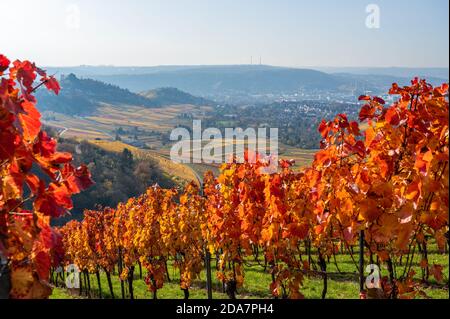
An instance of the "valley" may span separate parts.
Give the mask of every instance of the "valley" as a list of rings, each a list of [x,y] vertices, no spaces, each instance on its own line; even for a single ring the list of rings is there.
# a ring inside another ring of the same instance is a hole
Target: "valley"
[[[209,170],[218,176],[220,164],[193,163],[177,164],[170,159],[170,151],[175,142],[170,140],[170,133],[174,128],[181,127],[192,133],[194,120],[202,120],[202,129],[217,128],[224,137],[225,128],[279,128],[279,158],[295,161],[294,170],[311,164],[321,138],[317,129],[322,119],[330,119],[341,112],[347,114],[350,120],[357,120],[359,107],[357,96],[366,90],[383,91],[377,84],[383,76],[379,74],[363,78],[357,74],[350,75],[345,73],[329,74],[313,70],[281,68],[265,66],[205,66],[201,67],[157,68],[140,68],[134,69],[83,67],[59,70],[70,74],[61,76],[61,93],[57,97],[38,91],[39,105],[45,125],[57,130],[60,138],[71,139],[80,142],[85,141],[108,152],[120,154],[127,148],[137,160],[144,159],[151,161],[167,179],[180,186],[192,181],[197,181]],[[223,160],[229,159],[230,154],[226,154],[227,146],[246,145],[246,140],[234,139],[213,142],[223,151]],[[393,74],[383,77],[392,80],[398,79]],[[383,98],[390,102],[391,97],[384,94]],[[186,91],[171,87],[176,85]],[[208,143],[203,140],[202,147]],[[194,150],[190,150],[189,159]]]
[[[153,89],[137,94],[113,85],[89,79],[79,78],[73,74],[61,77],[61,94],[57,97],[38,92],[40,99],[38,106],[42,113],[42,118],[46,126],[56,129],[60,138],[72,139],[79,142],[86,141],[109,152],[121,153],[125,149],[132,151],[136,158],[150,158],[168,178],[179,186],[196,179],[209,170],[218,175],[220,164],[176,164],[170,160],[170,150],[175,141],[170,141],[170,132],[177,127],[182,127],[192,131],[192,120],[202,120],[203,128],[216,127],[222,130],[226,127],[258,128],[270,125],[277,127],[290,116],[295,121],[304,114],[306,119],[321,107],[313,106],[309,108],[292,107],[292,111],[299,115],[294,117],[286,112],[288,105],[264,105],[246,106],[218,104],[204,98],[197,97],[174,88],[165,88]],[[315,148],[307,149],[284,143],[286,133],[282,133],[282,139],[279,143],[279,154],[281,158],[295,160],[297,168],[311,163]],[[224,140],[221,146],[224,152],[224,161],[231,154],[225,154],[226,145],[246,144],[238,139],[232,141]],[[314,146],[318,145],[316,133],[314,138],[309,139]],[[238,114],[239,122],[234,115],[231,121],[229,114]],[[307,120],[311,127],[317,124]],[[279,117],[285,113],[287,117]],[[315,115],[319,119],[320,113]]]

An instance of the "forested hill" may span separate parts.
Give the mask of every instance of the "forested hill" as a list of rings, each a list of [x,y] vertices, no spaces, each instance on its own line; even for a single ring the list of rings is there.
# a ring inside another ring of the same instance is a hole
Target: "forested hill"
[[[211,101],[200,97],[197,97],[173,87],[167,87],[163,88],[159,88],[147,91],[142,92],[141,95],[151,100],[160,105],[172,105],[187,104],[199,106],[212,105],[215,103]]]
[[[58,150],[72,153],[76,165],[83,163],[87,165],[91,173],[95,184],[87,190],[73,197],[74,207],[70,215],[54,221],[58,224],[62,224],[70,219],[82,219],[82,214],[84,209],[95,209],[97,205],[105,207],[114,207],[120,202],[125,202],[130,198],[143,193],[148,187],[157,183],[162,187],[169,188],[175,186],[170,178],[166,177],[161,171],[156,163],[149,159],[136,159],[131,152],[126,149],[121,153],[108,152],[94,145],[87,142],[80,142],[70,139],[59,139]]]
[[[40,111],[50,111],[72,115],[86,115],[95,112],[98,106],[104,103],[115,105],[129,105],[147,107],[157,107],[157,103],[142,96],[121,88],[117,86],[90,79],[83,79],[77,78],[73,73],[66,76],[61,76],[60,84],[62,88],[58,96],[53,95],[44,90],[40,90],[36,93],[38,101],[38,107]]]
[[[60,84],[62,88],[58,96],[53,95],[45,90],[38,90],[37,95],[38,102],[37,106],[41,112],[48,111],[70,115],[84,116],[95,113],[99,106],[103,104],[118,106],[125,108],[129,106],[152,108],[177,104],[210,105],[213,103],[203,98],[199,98],[174,88],[163,88],[147,91],[141,94],[133,93],[118,86],[87,78],[78,78],[75,74],[70,74],[66,76],[61,76]]]

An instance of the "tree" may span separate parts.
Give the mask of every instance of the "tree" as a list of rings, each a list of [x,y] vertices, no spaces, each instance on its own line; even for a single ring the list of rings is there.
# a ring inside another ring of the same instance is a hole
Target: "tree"
[[[33,94],[39,87],[43,86],[58,95],[60,88],[56,79],[30,62],[17,60],[11,63],[4,55],[0,55],[0,229],[0,247],[1,255],[5,256],[10,274],[10,289],[2,289],[8,293],[0,297],[23,298],[45,298],[52,292],[48,284],[50,267],[55,260],[53,256],[62,249],[61,238],[50,226],[50,220],[63,215],[74,206],[70,197],[89,187],[92,183],[89,172],[86,166],[76,168],[71,165],[72,158],[71,154],[57,152],[57,142],[41,130],[40,114],[35,106],[36,100]],[[41,179],[30,171],[34,166],[47,175],[47,179]],[[33,86],[37,80],[39,85]],[[8,285],[7,281],[1,284]]]

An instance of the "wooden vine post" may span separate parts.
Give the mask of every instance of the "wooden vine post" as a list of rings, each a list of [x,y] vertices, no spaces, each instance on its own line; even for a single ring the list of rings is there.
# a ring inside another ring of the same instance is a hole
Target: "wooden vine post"
[[[359,242],[359,274],[360,294],[361,298],[364,299],[366,295],[364,287],[365,278],[364,273],[364,242],[365,240],[364,235],[364,231],[362,230],[360,231]]]

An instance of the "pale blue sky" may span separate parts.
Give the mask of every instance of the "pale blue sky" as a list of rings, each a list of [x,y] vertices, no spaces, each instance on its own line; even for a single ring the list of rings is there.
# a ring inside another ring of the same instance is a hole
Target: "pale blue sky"
[[[143,66],[177,64],[249,64],[251,55],[257,63],[261,55],[263,64],[286,66],[368,66],[449,67],[449,0],[226,0],[37,0],[0,0],[0,28],[2,32],[0,51],[12,58],[27,58],[45,66],[92,65],[136,65]],[[380,29],[368,29],[365,24],[366,16],[366,6],[372,3],[380,6]],[[71,19],[74,3],[79,9],[79,26]]]

